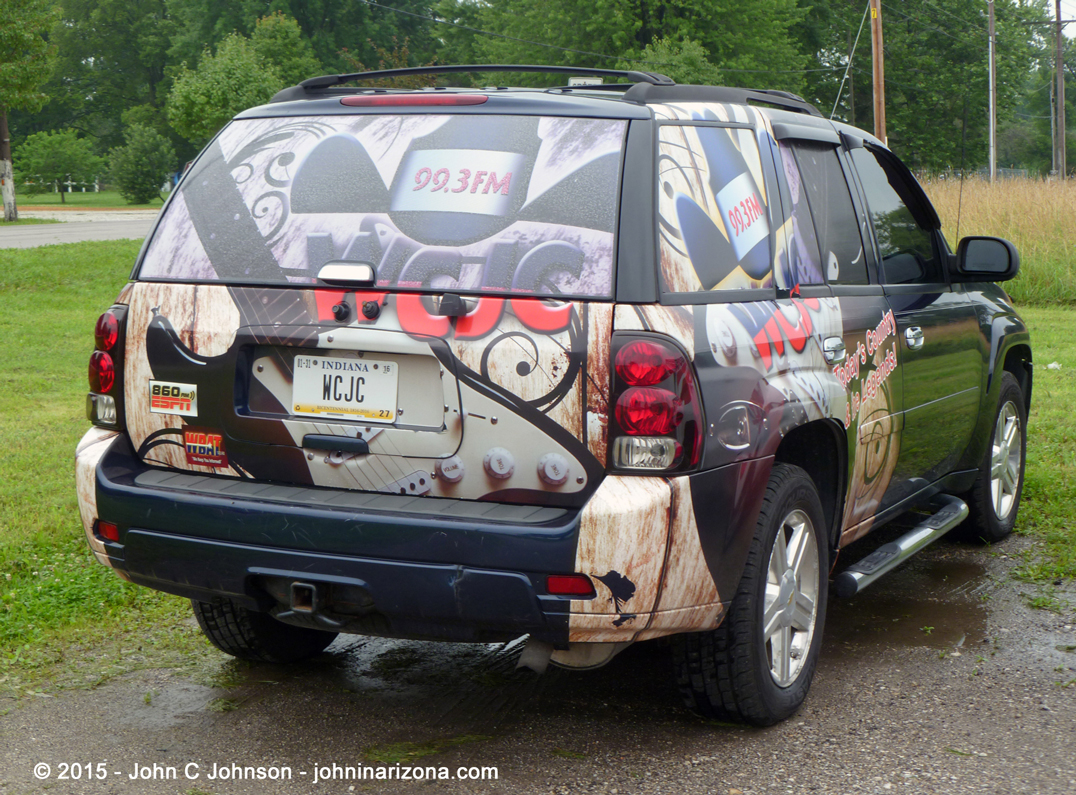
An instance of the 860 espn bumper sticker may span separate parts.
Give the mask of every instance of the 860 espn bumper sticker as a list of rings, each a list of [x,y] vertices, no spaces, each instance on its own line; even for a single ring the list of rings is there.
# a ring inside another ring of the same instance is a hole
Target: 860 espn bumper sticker
[[[198,416],[197,405],[197,385],[150,380],[149,384],[150,392],[150,412],[155,413],[194,417]]]

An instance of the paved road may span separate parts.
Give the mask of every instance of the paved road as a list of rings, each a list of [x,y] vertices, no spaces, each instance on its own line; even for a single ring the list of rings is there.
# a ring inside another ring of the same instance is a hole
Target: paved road
[[[27,248],[39,246],[95,240],[134,239],[144,238],[148,234],[158,211],[137,211],[32,211],[20,212],[20,218],[50,218],[63,222],[55,224],[0,226],[0,248]]]
[[[676,793],[767,795],[771,793],[937,794],[1025,793],[1071,795],[1076,789],[1076,685],[1076,634],[1073,617],[1032,610],[1008,571],[1028,543],[1016,537],[989,549],[940,542],[851,601],[834,603],[827,626],[823,657],[809,699],[797,717],[765,731],[705,722],[681,707],[669,676],[666,648],[651,643],[632,647],[602,670],[585,673],[514,671],[519,645],[445,645],[353,637],[341,638],[319,659],[293,668],[220,661],[215,688],[164,669],[139,671],[90,690],[0,703],[0,773],[0,795],[51,793],[298,795],[359,792],[426,793]],[[383,774],[400,776],[394,764],[432,766],[454,775],[460,767],[497,766],[497,782],[313,781],[338,765],[341,775],[376,758],[389,763]],[[290,766],[292,781],[210,779],[214,766]],[[61,763],[105,761],[106,781],[57,781]],[[174,767],[176,780],[129,780],[137,764],[165,775]],[[33,766],[42,761],[52,766],[49,779],[35,780]]]

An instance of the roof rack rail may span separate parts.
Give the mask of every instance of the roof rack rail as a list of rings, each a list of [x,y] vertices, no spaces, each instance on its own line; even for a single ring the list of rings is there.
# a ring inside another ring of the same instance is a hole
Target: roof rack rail
[[[824,118],[820,111],[801,97],[786,91],[717,86],[635,84],[624,93],[623,99],[641,104],[671,102],[719,102],[743,104],[765,104],[785,110],[802,113]]]
[[[444,74],[486,72],[513,72],[544,73],[601,76],[614,76],[635,84],[641,83],[658,86],[673,86],[675,82],[663,74],[630,70],[619,70],[521,64],[473,64],[412,67],[345,74],[325,75],[307,79],[295,86],[281,90],[270,102],[278,102],[304,98],[308,93],[330,88],[358,80],[364,81],[396,77],[427,74]]]

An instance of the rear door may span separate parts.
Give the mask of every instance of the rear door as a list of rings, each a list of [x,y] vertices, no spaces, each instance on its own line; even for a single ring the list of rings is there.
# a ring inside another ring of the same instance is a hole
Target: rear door
[[[828,337],[822,340],[828,366],[827,377],[836,380],[843,394],[843,410],[835,412],[846,428],[848,444],[848,487],[843,520],[843,544],[869,531],[877,515],[895,503],[894,474],[898,459],[902,413],[901,367],[889,307],[877,278],[869,231],[860,223],[836,132],[826,140],[789,137],[777,142],[793,210],[786,226],[790,237],[787,251],[788,289],[810,296],[827,289],[836,303],[841,332],[839,338]],[[804,286],[821,278],[825,278],[826,288]]]
[[[852,149],[851,154],[866,199],[877,246],[887,299],[894,313],[903,366],[904,425],[895,479],[906,497],[952,470],[970,442],[979,404],[982,361],[978,323],[973,306],[962,288],[948,285],[946,279],[948,250],[938,228],[937,218],[917,182],[896,157],[884,149],[868,145]]]
[[[169,203],[147,247],[130,295],[126,389],[127,426],[135,448],[147,463],[234,477],[378,492],[543,504],[581,504],[599,482],[604,464],[607,365],[621,161],[627,124],[621,120],[526,116],[360,113],[233,121],[201,155]],[[376,275],[371,284],[327,284],[317,276],[330,263],[359,272],[368,265]],[[459,297],[443,315],[437,301],[446,294]]]

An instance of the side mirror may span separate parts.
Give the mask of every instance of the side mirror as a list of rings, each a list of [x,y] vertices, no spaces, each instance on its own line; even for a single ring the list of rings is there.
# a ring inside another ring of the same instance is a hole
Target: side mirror
[[[1013,279],[1019,271],[1019,255],[1015,247],[1010,241],[992,237],[965,237],[959,242],[951,271],[952,282],[999,282]]]

